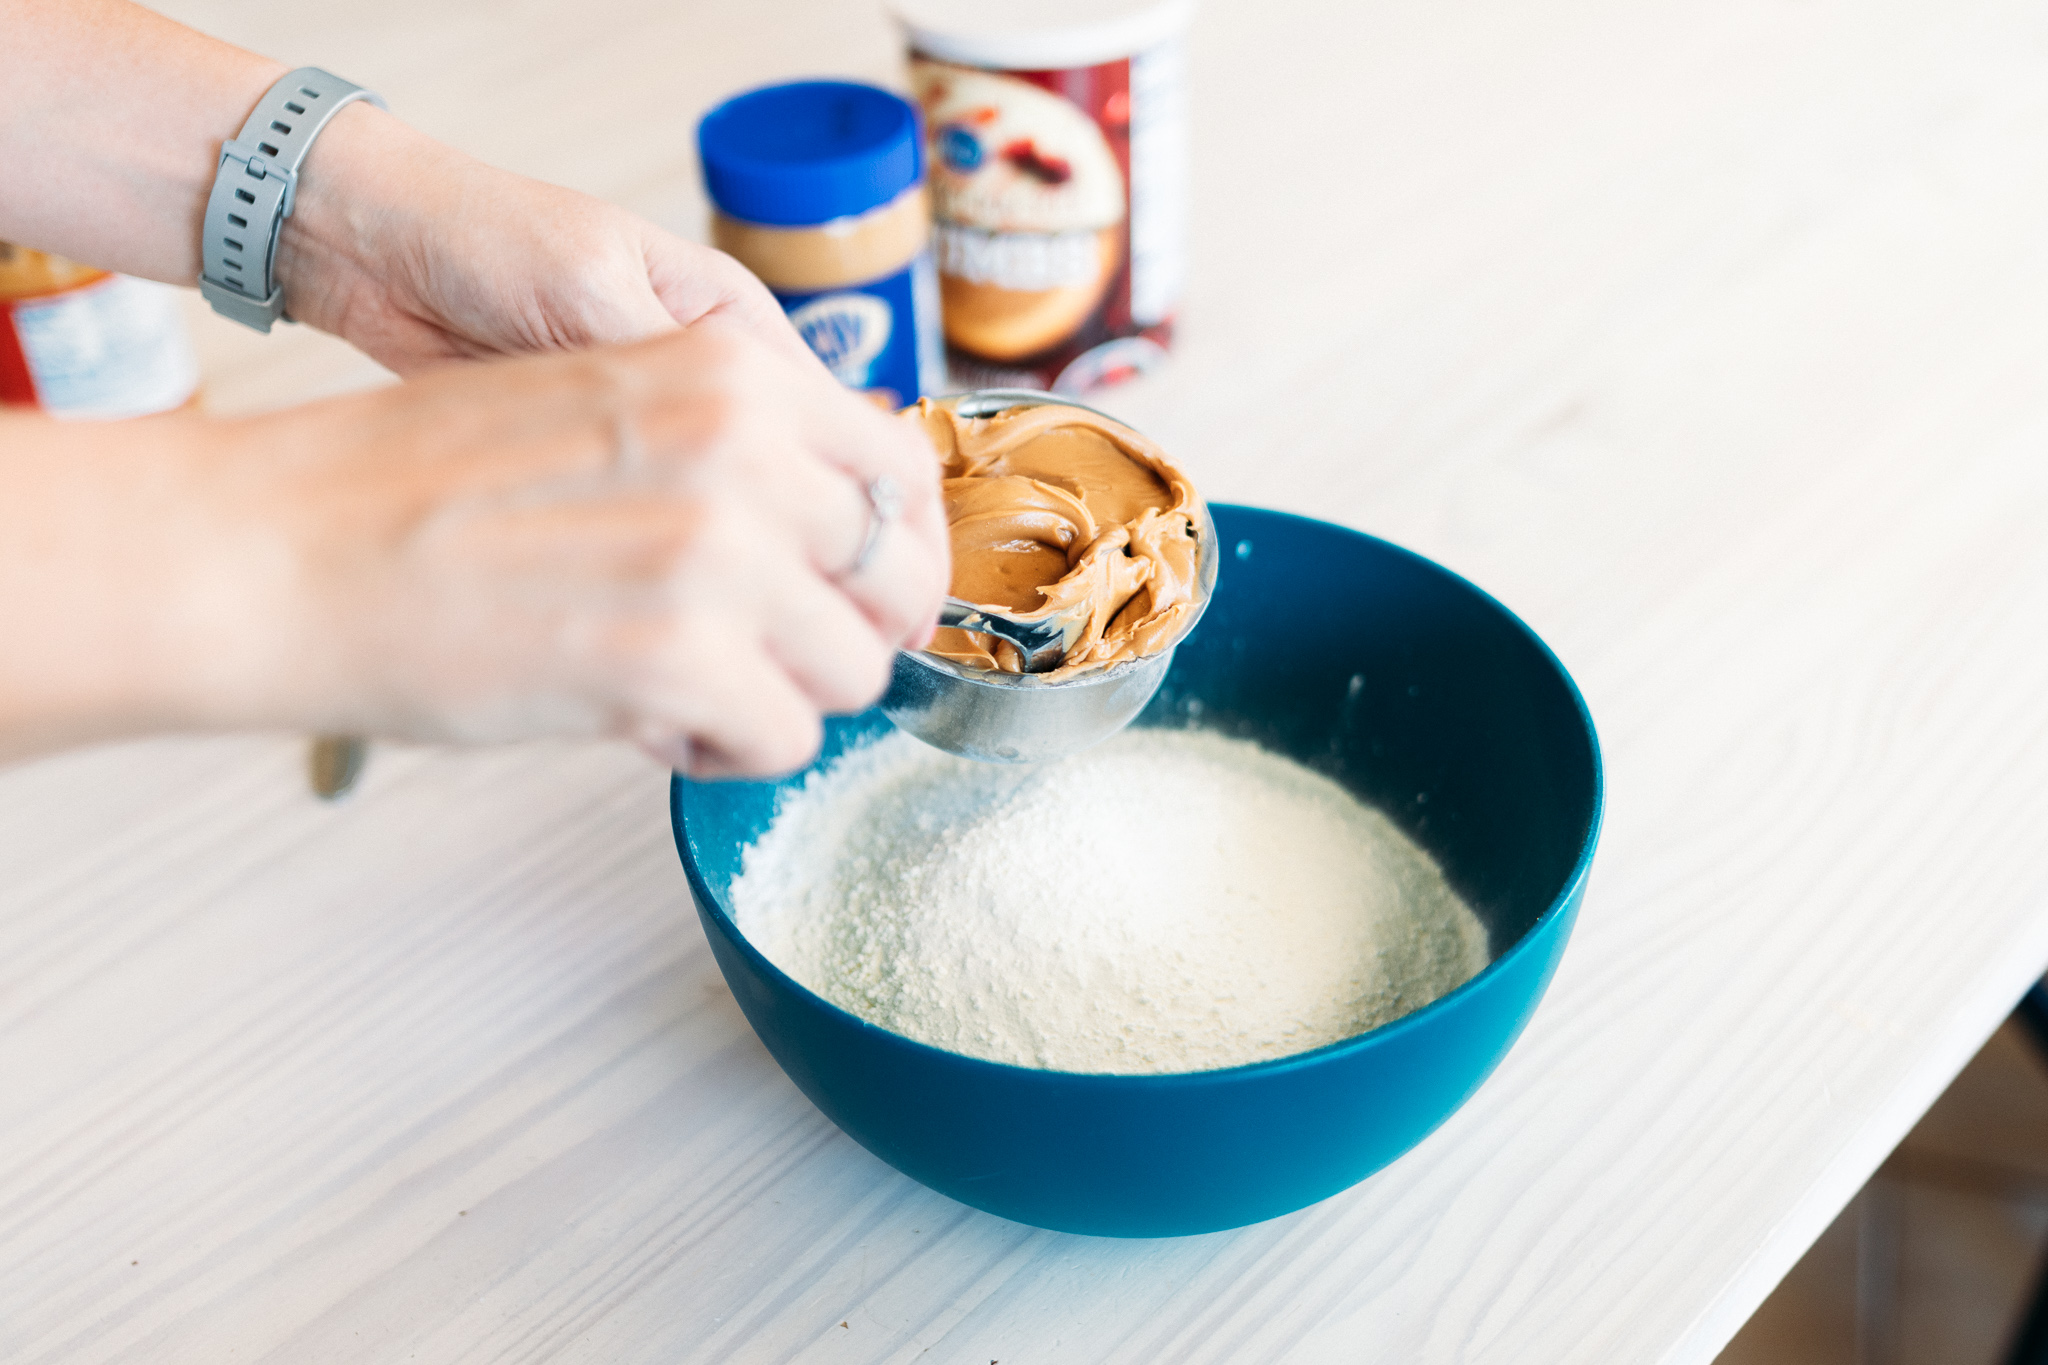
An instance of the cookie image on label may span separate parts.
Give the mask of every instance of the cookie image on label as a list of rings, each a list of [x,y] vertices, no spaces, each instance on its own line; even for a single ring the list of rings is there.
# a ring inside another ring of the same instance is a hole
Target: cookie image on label
[[[1096,312],[1123,262],[1128,207],[1124,171],[1098,123],[1067,99],[1019,77],[920,58],[911,61],[912,87],[925,112],[945,334],[952,345],[998,362],[1017,360],[1049,350],[1074,334]]]

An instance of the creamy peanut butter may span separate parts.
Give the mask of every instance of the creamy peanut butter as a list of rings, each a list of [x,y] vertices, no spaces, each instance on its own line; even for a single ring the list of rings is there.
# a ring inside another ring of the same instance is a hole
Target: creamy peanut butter
[[[1132,430],[1084,409],[1061,405],[1016,407],[986,418],[965,418],[926,399],[905,413],[923,425],[943,461],[943,494],[951,533],[954,597],[1028,621],[1085,612],[1087,624],[1057,670],[1042,675],[1053,682],[1166,649],[1177,641],[1197,606],[1200,501],[1186,477],[1157,446]],[[964,665],[1013,673],[1022,670],[1014,647],[979,634],[945,628],[933,640],[928,652]]]

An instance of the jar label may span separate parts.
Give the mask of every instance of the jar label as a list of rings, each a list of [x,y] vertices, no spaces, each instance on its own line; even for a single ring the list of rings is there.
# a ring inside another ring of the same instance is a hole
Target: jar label
[[[184,404],[198,388],[198,366],[173,292],[165,285],[113,274],[79,288],[60,293],[0,303],[0,402],[33,404],[57,416],[77,418],[123,418],[165,411]]]
[[[893,409],[944,388],[943,357],[939,348],[932,260],[927,251],[902,270],[869,284],[808,293],[775,292],[797,331],[842,384],[868,392],[878,404]]]

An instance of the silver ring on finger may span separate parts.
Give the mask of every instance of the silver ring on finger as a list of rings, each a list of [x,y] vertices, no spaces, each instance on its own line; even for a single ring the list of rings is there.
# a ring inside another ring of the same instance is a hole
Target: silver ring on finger
[[[900,513],[902,504],[902,491],[892,478],[884,475],[865,481],[861,486],[867,502],[869,515],[862,543],[854,559],[841,577],[849,577],[859,574],[870,564],[888,526]]]

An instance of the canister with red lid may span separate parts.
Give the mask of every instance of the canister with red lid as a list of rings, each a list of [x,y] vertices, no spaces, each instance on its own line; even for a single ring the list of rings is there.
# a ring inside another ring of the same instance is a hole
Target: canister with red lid
[[[60,417],[117,419],[175,409],[194,400],[199,380],[196,358],[173,292],[168,287],[81,265],[48,253],[0,242],[0,405],[34,407]]]

